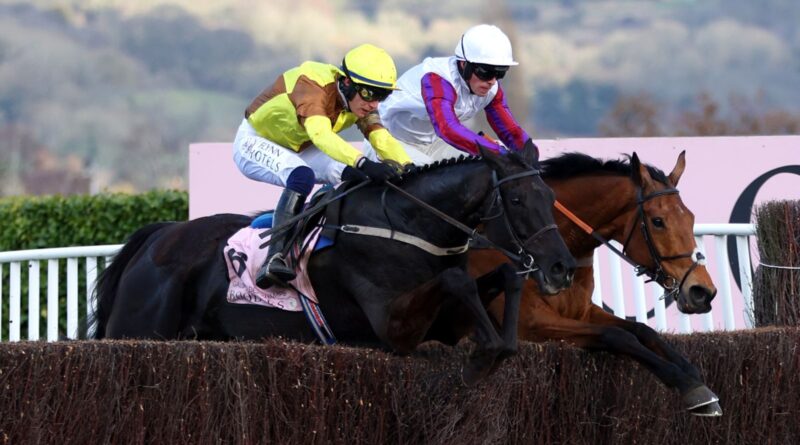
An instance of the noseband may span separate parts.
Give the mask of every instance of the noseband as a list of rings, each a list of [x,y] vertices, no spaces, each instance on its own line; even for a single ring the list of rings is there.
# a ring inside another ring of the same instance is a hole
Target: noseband
[[[705,264],[705,257],[699,250],[670,256],[663,256],[658,252],[648,225],[644,209],[644,203],[655,198],[679,193],[677,189],[670,188],[654,192],[646,196],[642,196],[642,188],[637,186],[636,192],[637,196],[637,212],[634,224],[623,245],[622,253],[623,257],[628,258],[627,249],[635,230],[635,223],[640,220],[640,227],[652,260],[655,265],[655,270],[639,265],[634,265],[637,276],[644,275],[650,277],[646,282],[654,281],[663,287],[666,291],[662,299],[666,297],[675,297],[678,293],[690,274],[700,265]],[[666,273],[662,265],[662,262],[691,257],[693,262],[680,281]]]

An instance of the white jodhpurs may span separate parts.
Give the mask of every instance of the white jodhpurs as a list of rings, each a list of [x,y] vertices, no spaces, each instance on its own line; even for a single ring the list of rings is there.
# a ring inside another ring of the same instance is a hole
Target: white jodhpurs
[[[306,166],[314,170],[316,183],[336,185],[341,182],[341,174],[346,165],[335,160],[314,146],[307,147],[300,153],[275,143],[258,135],[245,118],[237,131],[233,146],[233,158],[240,171],[248,178],[286,188],[286,182],[291,172],[298,167]]]

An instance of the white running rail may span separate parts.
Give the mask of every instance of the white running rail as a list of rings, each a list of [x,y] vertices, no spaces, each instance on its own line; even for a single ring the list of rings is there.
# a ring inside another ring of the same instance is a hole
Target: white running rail
[[[28,280],[28,295],[27,340],[40,340],[40,330],[39,321],[42,314],[46,314],[46,341],[55,341],[59,339],[59,318],[64,310],[66,314],[66,329],[65,336],[70,339],[78,338],[79,302],[79,259],[85,259],[85,298],[87,314],[93,311],[91,296],[94,290],[97,274],[98,258],[105,258],[106,265],[122,245],[101,245],[95,246],[37,249],[6,252],[0,252],[0,277],[4,277],[5,264],[9,265],[8,317],[4,318],[0,312],[0,338],[15,341],[20,341],[22,318],[21,314],[22,292],[22,264],[26,264]],[[66,258],[66,307],[59,307],[59,261]],[[47,261],[47,295],[45,312],[40,306],[40,269],[42,261]],[[0,311],[3,307],[3,284],[4,280],[0,279]],[[3,334],[4,326],[8,326],[8,335]]]
[[[663,289],[654,283],[645,283],[643,277],[637,277],[631,267],[606,247],[595,250],[594,271],[596,284],[592,298],[595,304],[604,305],[618,316],[632,318],[649,325],[658,331],[682,333],[701,331],[745,329],[754,327],[750,246],[750,237],[755,235],[755,226],[751,224],[696,224],[694,230],[696,244],[707,259],[707,269],[718,290],[717,296],[712,303],[712,311],[706,314],[692,316],[680,313],[673,307],[668,311],[662,298]],[[730,271],[727,244],[729,237],[735,237],[738,268],[737,274],[741,283],[741,292],[732,281],[733,275]],[[633,312],[626,310],[626,303],[632,300],[625,295],[633,295]],[[723,322],[714,323],[715,316]],[[610,294],[610,298],[603,298],[604,293]]]
[[[697,331],[744,329],[753,326],[750,249],[749,237],[756,235],[753,224],[697,224],[694,229],[697,244],[709,260],[708,269],[718,289],[718,294],[712,305],[715,309],[707,314],[691,316],[679,314],[670,317],[664,301],[659,299],[662,293],[661,288],[652,283],[646,285],[642,277],[636,277],[632,269],[606,248],[598,249],[595,254],[595,279],[597,284],[592,299],[598,305],[606,304],[617,316],[630,315],[660,331],[687,333]],[[40,314],[46,314],[46,341],[57,341],[60,335],[70,339],[79,338],[79,280],[83,278],[85,285],[84,305],[88,314],[94,310],[92,298],[98,271],[98,259],[105,259],[104,264],[108,263],[122,245],[103,245],[97,246],[39,249],[8,252],[0,252],[0,339],[20,341],[22,332],[22,303],[27,300],[27,340],[40,340]],[[727,239],[735,236],[742,289],[741,295],[731,281],[728,264]],[[59,261],[66,259],[66,306],[59,305]],[[46,308],[40,306],[41,297],[40,268],[43,261],[47,262]],[[22,289],[23,264],[27,268],[28,288],[27,298],[23,300]],[[8,294],[8,315],[4,318],[2,302]],[[85,263],[85,275],[79,278],[79,263],[82,259]],[[59,320],[63,320],[66,316],[66,332],[59,332]],[[626,311],[626,301],[633,301],[633,316]],[[721,314],[722,324],[714,324],[714,314]],[[706,252],[705,238],[712,240],[710,252]],[[692,319],[701,319],[698,327],[693,327]],[[609,290],[610,298],[603,299],[603,292]],[[3,283],[8,282],[8,292],[4,294]],[[649,318],[647,306],[653,307]],[[632,295],[633,299],[625,299],[626,294]],[[9,272],[5,273],[7,263]]]

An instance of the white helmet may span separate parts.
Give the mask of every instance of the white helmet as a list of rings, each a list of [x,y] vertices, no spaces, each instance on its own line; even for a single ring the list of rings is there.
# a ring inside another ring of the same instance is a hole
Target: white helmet
[[[508,37],[497,27],[493,25],[482,24],[473,27],[469,29],[463,34],[454,51],[455,55],[458,59],[474,63],[485,64],[497,66],[513,66],[519,64],[513,60],[511,43]]]

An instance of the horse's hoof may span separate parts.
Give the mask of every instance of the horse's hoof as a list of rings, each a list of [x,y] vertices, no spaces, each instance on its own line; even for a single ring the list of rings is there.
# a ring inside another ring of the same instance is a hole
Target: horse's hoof
[[[489,363],[479,364],[474,361],[469,361],[462,369],[461,375],[463,384],[468,387],[472,387],[485,378],[490,374],[493,368],[493,363]]]
[[[682,395],[683,402],[687,410],[693,410],[700,407],[714,403],[719,401],[719,399],[706,385],[701,385],[689,391]]]
[[[462,368],[461,376],[462,382],[465,386],[470,387],[474,387],[479,381],[485,377],[486,372],[482,372],[476,369],[468,364]]]
[[[704,417],[717,417],[722,416],[723,412],[718,402],[712,402],[712,403],[704,405],[689,411],[692,415]]]

